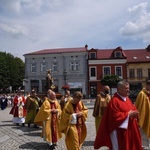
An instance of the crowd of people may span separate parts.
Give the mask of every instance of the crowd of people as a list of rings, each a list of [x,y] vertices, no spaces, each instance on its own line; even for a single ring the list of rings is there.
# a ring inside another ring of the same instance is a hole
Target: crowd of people
[[[0,106],[1,110],[3,110],[7,108],[7,107],[11,107],[12,105],[13,100],[14,96],[15,95],[5,94],[0,94]]]
[[[118,82],[117,86],[117,90],[115,94],[111,97],[109,93],[110,89],[108,85],[104,85],[102,90],[97,95],[94,106],[92,115],[95,119],[95,126],[96,134],[94,139],[93,149],[98,149],[104,146],[111,150],[142,150],[141,129],[149,141],[149,148],[150,146],[150,80],[147,80],[145,86],[138,94],[134,105],[129,97],[130,90],[129,83],[125,81]],[[13,121],[17,126],[21,124],[24,127],[26,123],[29,128],[32,123],[34,128],[42,127],[41,136],[48,144],[50,149],[54,149],[58,144],[59,139],[65,136],[65,141],[67,150],[81,150],[82,144],[83,144],[87,134],[86,122],[88,115],[88,109],[84,104],[82,100],[84,95],[79,91],[74,92],[72,96],[70,95],[70,91],[66,90],[64,95],[61,98],[59,102],[56,97],[56,93],[52,90],[48,88],[46,97],[42,100],[38,97],[35,90],[33,90],[25,97],[19,89],[17,93],[12,102],[12,107],[10,112],[13,116]],[[4,95],[0,99],[1,99],[1,109],[5,109],[7,107],[2,106],[6,99]]]

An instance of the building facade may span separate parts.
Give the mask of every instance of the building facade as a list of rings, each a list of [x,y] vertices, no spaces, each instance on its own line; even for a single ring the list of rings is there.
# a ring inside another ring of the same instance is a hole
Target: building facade
[[[145,48],[147,49],[130,49],[125,51],[125,53],[127,57],[127,80],[130,84],[130,97],[134,99],[135,99],[138,93],[142,88],[145,85],[147,77],[148,78],[150,78],[150,47]]]
[[[65,85],[69,85],[70,87],[71,95],[75,90],[80,90],[84,95],[86,97],[88,96],[87,89],[88,89],[87,78],[87,44],[85,47],[77,48],[69,48],[51,49],[47,49],[38,51],[31,53],[26,54],[24,55],[25,59],[25,77],[24,81],[25,91],[30,91],[34,88],[37,92],[38,93],[45,93],[46,91],[46,71],[51,68],[51,72],[54,79],[54,84],[56,88],[56,92],[58,92],[62,94],[64,94],[64,90],[61,88]]]
[[[47,49],[34,52],[30,53],[24,55],[25,59],[25,77],[24,81],[25,91],[30,91],[34,88],[38,93],[46,93],[46,71],[51,68],[52,75],[54,79],[55,91],[64,94],[63,86],[69,85],[71,93],[72,95],[76,90],[80,90],[86,98],[95,98],[102,88],[101,82],[100,82],[103,77],[107,75],[118,75],[122,79],[130,83],[131,97],[136,98],[137,94],[142,88],[145,83],[145,79],[150,78],[150,46],[144,49],[134,49],[124,50],[120,47],[113,49],[93,49],[87,50],[88,46],[86,44],[85,47],[77,48],[69,48],[51,49]],[[113,90],[116,92],[116,89]]]
[[[104,76],[109,75],[113,75],[111,74],[117,75],[122,79],[126,80],[127,78],[127,76],[126,71],[127,73],[126,64],[126,60],[127,62],[126,56],[124,53],[124,52],[121,47],[117,47],[116,49],[92,49],[88,51],[88,69],[89,75],[88,77],[89,89],[88,89],[90,94],[89,97],[94,98],[95,98],[102,88],[101,80]]]
[[[89,92],[91,98],[95,98],[97,94],[98,93],[99,93],[102,87],[101,82],[100,82],[103,77],[107,75],[117,75],[122,79],[130,83],[130,98],[134,101],[138,93],[142,88],[144,85],[147,78],[150,78],[150,46],[146,47],[148,48],[142,49],[129,49],[124,50],[120,47],[115,48],[117,49],[92,49],[88,51],[88,88],[88,94]],[[115,93],[116,89],[114,89]]]

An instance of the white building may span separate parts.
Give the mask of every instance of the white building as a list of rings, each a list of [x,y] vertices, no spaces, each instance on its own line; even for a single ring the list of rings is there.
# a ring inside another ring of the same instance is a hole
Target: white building
[[[37,51],[30,53],[24,54],[25,60],[25,78],[24,80],[25,92],[30,91],[34,88],[37,92],[38,93],[45,93],[46,91],[46,70],[51,69],[52,75],[54,79],[54,84],[57,88],[56,87],[56,92],[63,94],[64,90],[61,88],[66,84],[70,85],[70,89],[72,94],[75,90],[80,90],[85,96],[86,97],[88,96],[87,91],[88,91],[87,72],[87,44],[85,47],[77,48],[68,48],[50,49],[46,49]]]

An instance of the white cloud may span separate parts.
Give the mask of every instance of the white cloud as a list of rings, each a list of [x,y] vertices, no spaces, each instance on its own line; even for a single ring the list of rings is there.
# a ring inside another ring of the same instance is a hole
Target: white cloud
[[[145,3],[141,3],[133,7],[128,9],[128,10],[131,14],[139,16],[144,15],[145,17],[146,13],[147,15],[146,8],[148,4],[147,2],[143,2]]]
[[[9,13],[19,13],[21,9],[20,0],[0,0],[0,8],[3,10],[1,11],[5,11],[3,12],[8,14]]]
[[[0,49],[8,51],[13,49],[13,53],[21,53],[18,55],[24,54],[28,52],[46,48],[69,47],[80,47],[88,44],[90,49],[91,47],[102,48],[110,48],[119,46],[121,42],[121,47],[127,46],[125,36],[129,38],[128,43],[129,41],[131,46],[133,41],[132,42],[131,38],[137,39],[141,39],[146,42],[149,41],[149,32],[147,32],[149,29],[149,14],[147,10],[148,2],[138,5],[141,0],[128,0],[124,1],[116,0],[0,0],[0,35]],[[9,44],[7,43],[9,38]],[[128,11],[130,14],[127,13],[127,9]],[[125,44],[122,42],[125,41]]]
[[[127,22],[120,30],[119,32],[124,36],[130,38],[130,37],[135,40],[140,39],[142,39],[144,43],[150,42],[150,12],[148,12],[146,8],[147,8],[148,3],[146,2],[135,6],[134,7],[129,9],[129,11],[132,15],[132,20]]]
[[[18,24],[12,24],[14,25],[8,24],[0,23],[0,30],[2,30],[2,31],[7,33],[11,35],[27,35],[28,33],[28,31],[26,27]]]

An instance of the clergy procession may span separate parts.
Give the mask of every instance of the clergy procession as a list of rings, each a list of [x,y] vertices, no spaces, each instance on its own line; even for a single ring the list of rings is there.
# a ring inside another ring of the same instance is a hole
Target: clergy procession
[[[31,134],[33,130],[38,132],[38,136],[34,136],[34,140],[39,137],[43,142],[43,148],[41,148],[38,144],[33,142],[31,137],[30,142],[26,146],[30,148],[21,147],[17,148],[13,144],[11,149],[46,149],[53,150],[53,149],[68,150],[139,150],[150,149],[150,79],[147,79],[145,87],[138,93],[135,103],[133,103],[129,97],[130,91],[130,87],[128,82],[124,81],[119,81],[117,85],[116,92],[111,97],[110,93],[110,88],[108,85],[104,85],[94,101],[92,109],[87,107],[83,97],[82,91],[76,91],[71,95],[69,90],[66,90],[64,95],[59,99],[56,98],[56,94],[51,87],[52,85],[52,80],[48,74],[47,81],[47,91],[46,95],[43,99],[39,98],[34,88],[30,93],[24,95],[19,88],[13,99],[11,108],[8,114],[12,116],[12,128],[16,128],[19,133],[18,129],[28,132],[28,136],[33,136],[29,134]],[[5,139],[0,137],[0,146],[2,150],[7,149],[5,146],[3,149],[3,144],[6,138],[9,144],[9,138],[4,135]],[[0,99],[1,109],[0,115],[3,115],[4,109],[3,103],[4,99],[3,97]],[[0,132],[4,134],[4,127],[1,122],[0,127],[1,127]],[[61,147],[62,139],[65,146]],[[31,145],[32,141],[34,146],[31,148]],[[90,137],[90,141],[86,140]],[[18,135],[18,139],[21,137],[16,133]],[[95,133],[93,135],[91,131]],[[14,133],[9,133],[13,135]]]

